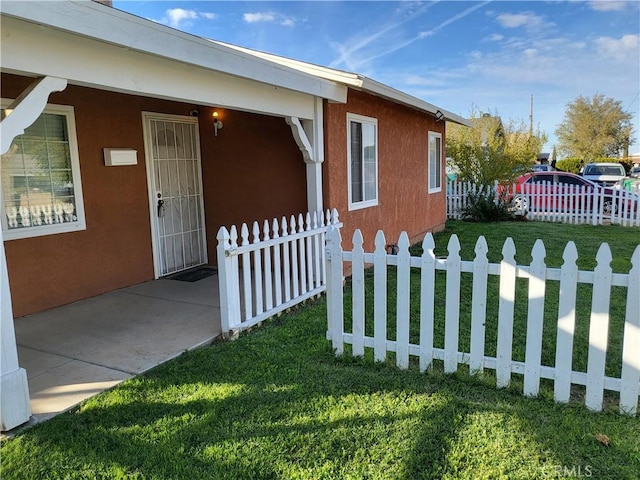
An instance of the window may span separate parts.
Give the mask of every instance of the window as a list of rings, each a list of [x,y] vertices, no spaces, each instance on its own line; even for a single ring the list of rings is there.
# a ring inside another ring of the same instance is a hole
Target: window
[[[348,127],[347,134],[349,191],[349,210],[378,205],[377,166],[377,119],[351,114],[347,114],[347,121]]]
[[[86,229],[85,225],[73,107],[67,106],[48,106],[32,125],[27,128],[23,134],[15,138],[10,148],[0,159],[0,178],[2,189],[0,204],[2,208],[2,226],[5,239],[15,239],[60,233]]]
[[[573,185],[582,186],[587,184],[584,180],[580,178],[567,175],[557,175],[557,182],[558,184],[569,185]]]
[[[429,132],[428,137],[428,192],[433,193],[440,192],[442,188],[442,134],[434,132]]]

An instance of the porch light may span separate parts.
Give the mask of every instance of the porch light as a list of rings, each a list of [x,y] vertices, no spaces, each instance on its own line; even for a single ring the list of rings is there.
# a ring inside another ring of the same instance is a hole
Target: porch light
[[[218,118],[219,115],[217,111],[214,111],[212,115],[214,120],[213,124],[214,128],[215,136],[219,135],[218,134],[218,130],[223,128],[223,123]]]
[[[439,110],[437,110],[435,114],[436,122],[439,122],[444,119],[444,114]]]

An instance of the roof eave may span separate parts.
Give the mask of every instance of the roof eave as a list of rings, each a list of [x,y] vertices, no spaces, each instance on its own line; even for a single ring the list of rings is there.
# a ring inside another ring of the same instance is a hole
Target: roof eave
[[[403,92],[366,77],[362,77],[362,89],[386,99],[423,111],[430,113],[434,115],[439,111],[444,115],[443,119],[447,121],[469,127],[472,125],[469,120],[462,117],[442,108],[422,100]]]
[[[443,120],[470,127],[470,121],[460,116],[379,82],[358,74],[321,66],[265,52],[258,51],[214,40],[212,42],[261,58],[265,59],[317,76],[343,84],[349,87],[364,91],[381,97],[434,115],[439,111],[444,115]]]
[[[346,88],[338,83],[271,61],[215,43],[95,2],[83,1],[73,1],[57,2],[43,1],[39,2],[3,2],[1,14],[15,18],[137,51],[249,79],[339,102],[346,102]]]

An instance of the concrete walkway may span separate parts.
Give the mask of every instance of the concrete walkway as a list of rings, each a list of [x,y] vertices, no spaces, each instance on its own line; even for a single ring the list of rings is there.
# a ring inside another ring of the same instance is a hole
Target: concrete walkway
[[[32,315],[16,319],[15,326],[20,366],[26,368],[31,398],[32,418],[28,425],[43,421],[76,405],[83,400],[175,357],[187,350],[212,342],[221,333],[217,274],[193,283],[166,279],[152,281]]]

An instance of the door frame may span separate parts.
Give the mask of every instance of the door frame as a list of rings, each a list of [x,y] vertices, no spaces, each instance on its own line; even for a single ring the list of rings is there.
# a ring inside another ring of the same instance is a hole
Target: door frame
[[[160,246],[158,240],[158,236],[159,228],[157,218],[157,205],[156,192],[154,191],[155,181],[154,168],[152,155],[153,149],[149,135],[148,124],[148,120],[164,120],[192,124],[196,126],[195,131],[195,151],[198,165],[197,172],[197,181],[200,192],[200,207],[201,217],[200,219],[202,231],[203,264],[208,263],[208,259],[204,203],[204,194],[202,176],[202,161],[200,148],[199,127],[198,117],[142,111],[143,132],[145,153],[145,163],[147,182],[148,203],[149,209],[154,272],[154,279],[162,278]]]

